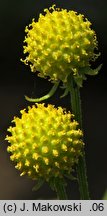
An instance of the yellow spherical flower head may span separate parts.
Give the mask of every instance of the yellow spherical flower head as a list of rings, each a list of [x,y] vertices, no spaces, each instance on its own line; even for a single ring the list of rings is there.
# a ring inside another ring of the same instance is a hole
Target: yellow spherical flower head
[[[55,177],[62,178],[66,175],[70,174],[72,170],[74,165],[78,162],[78,159],[81,154],[83,146],[82,135],[83,137],[82,131],[78,128],[78,124],[74,119],[73,121],[73,116],[70,112],[66,112],[65,110],[60,107],[56,108],[52,105],[45,106],[44,104],[38,104],[28,107],[28,111],[22,110],[21,113],[21,118],[15,117],[13,121],[15,125],[7,130],[12,134],[6,138],[10,144],[6,150],[11,153],[10,159],[16,163],[16,168],[21,171],[21,176],[26,174],[33,179],[37,180],[41,178],[47,181]]]
[[[44,10],[45,14],[44,15],[40,14],[38,21],[39,22],[35,22],[33,18],[33,20],[29,27],[26,27],[26,36],[24,42],[25,43],[24,50],[24,54],[26,54],[25,60],[21,60],[26,64],[30,65],[31,71],[34,72],[39,72],[39,76],[44,78],[48,77],[51,81],[56,82],[58,79],[66,83],[68,75],[71,74],[76,78],[80,78],[84,79],[85,71],[87,74],[87,66],[89,71],[90,62],[97,58],[98,54],[95,54],[95,50],[97,49],[97,41],[96,36],[94,31],[90,29],[91,24],[88,20],[84,18],[84,16],[73,11],[68,11],[64,9],[55,8],[55,4],[54,6]],[[84,71],[80,72],[83,67]],[[92,74],[92,70],[90,73]]]

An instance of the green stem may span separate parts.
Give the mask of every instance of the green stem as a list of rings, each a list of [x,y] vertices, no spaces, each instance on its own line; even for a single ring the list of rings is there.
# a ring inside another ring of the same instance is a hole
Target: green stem
[[[54,182],[55,191],[56,191],[58,199],[61,200],[67,200],[68,199],[67,196],[65,186],[66,185],[62,182],[61,181],[60,179],[55,179]]]
[[[71,98],[71,101],[72,111],[75,116],[75,118],[78,122],[80,126],[81,130],[82,128],[82,119],[81,106],[80,93],[79,88],[75,82],[73,77],[69,77],[68,82],[68,86]],[[79,161],[77,167],[77,173],[79,186],[80,196],[81,200],[87,200],[91,199],[89,197],[88,185],[86,171],[85,153],[84,149],[83,148],[83,154],[79,159]]]

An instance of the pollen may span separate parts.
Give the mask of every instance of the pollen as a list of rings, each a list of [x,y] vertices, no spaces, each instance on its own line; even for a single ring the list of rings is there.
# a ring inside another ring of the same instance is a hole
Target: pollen
[[[38,147],[37,143],[34,143],[33,145],[33,149],[36,149]]]
[[[47,166],[49,163],[49,159],[47,158],[43,158],[44,161]]]
[[[25,158],[28,154],[29,152],[29,149],[25,149],[24,154]]]
[[[24,165],[29,167],[30,163],[28,159],[26,159],[25,163],[26,164]]]
[[[58,157],[59,153],[58,154],[58,150],[53,149],[53,151],[52,152],[55,157]]]
[[[33,154],[32,158],[36,160],[39,158],[39,154],[37,153],[33,153]]]
[[[38,165],[34,165],[33,167],[38,174],[39,170],[39,165],[37,164]]]
[[[16,168],[20,170],[22,167],[22,163],[20,162],[19,161],[15,167]]]
[[[67,146],[64,144],[62,144],[62,150],[67,151]]]
[[[43,146],[42,149],[42,153],[48,153],[49,150],[47,146]]]

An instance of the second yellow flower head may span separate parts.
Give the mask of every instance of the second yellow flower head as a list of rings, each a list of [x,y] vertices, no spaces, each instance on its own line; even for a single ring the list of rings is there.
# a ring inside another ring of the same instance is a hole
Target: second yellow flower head
[[[44,104],[38,104],[28,108],[28,113],[24,110],[21,111],[21,118],[14,118],[14,126],[9,128],[8,130],[11,134],[5,138],[10,142],[10,146],[8,146],[8,150],[11,154],[10,159],[16,163],[16,168],[20,170],[22,175],[26,174],[33,179],[37,180],[41,178],[48,181],[52,178],[56,177],[63,178],[65,174],[70,174],[73,168],[74,164],[78,162],[78,158],[82,153],[83,143],[82,139],[83,135],[81,130],[77,128],[78,124],[73,118],[72,114],[65,111],[60,107],[56,108],[52,105],[44,106]]]

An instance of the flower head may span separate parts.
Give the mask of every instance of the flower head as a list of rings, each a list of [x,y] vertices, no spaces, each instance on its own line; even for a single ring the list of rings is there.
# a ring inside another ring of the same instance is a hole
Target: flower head
[[[26,54],[26,59],[25,57],[24,63],[30,65],[31,71],[34,72],[39,72],[39,76],[44,78],[48,77],[51,81],[55,82],[59,79],[65,83],[67,82],[68,75],[71,74],[76,78],[84,78],[84,74],[88,66],[89,69],[90,61],[94,60],[99,56],[95,52],[98,45],[95,32],[90,28],[91,24],[82,14],[78,14],[74,11],[68,11],[64,9],[55,8],[55,5],[54,5],[48,9],[44,9],[45,15],[40,14],[38,21],[39,22],[35,22],[33,18],[33,20],[29,27],[26,27],[26,36],[24,42],[25,43],[24,48],[24,54]],[[79,74],[82,68],[86,69]]]
[[[54,177],[63,178],[64,174],[68,174],[72,171],[74,164],[78,163],[78,159],[81,154],[83,146],[82,135],[83,137],[82,131],[78,128],[78,124],[74,119],[73,121],[73,116],[70,112],[66,112],[65,110],[60,107],[56,108],[52,105],[44,106],[44,104],[38,104],[28,107],[28,113],[24,110],[21,111],[21,118],[15,117],[13,121],[15,125],[7,130],[12,134],[6,138],[10,144],[6,150],[11,153],[10,159],[16,163],[16,168],[21,171],[21,176],[26,174],[33,179],[37,180],[41,178],[47,181]]]

